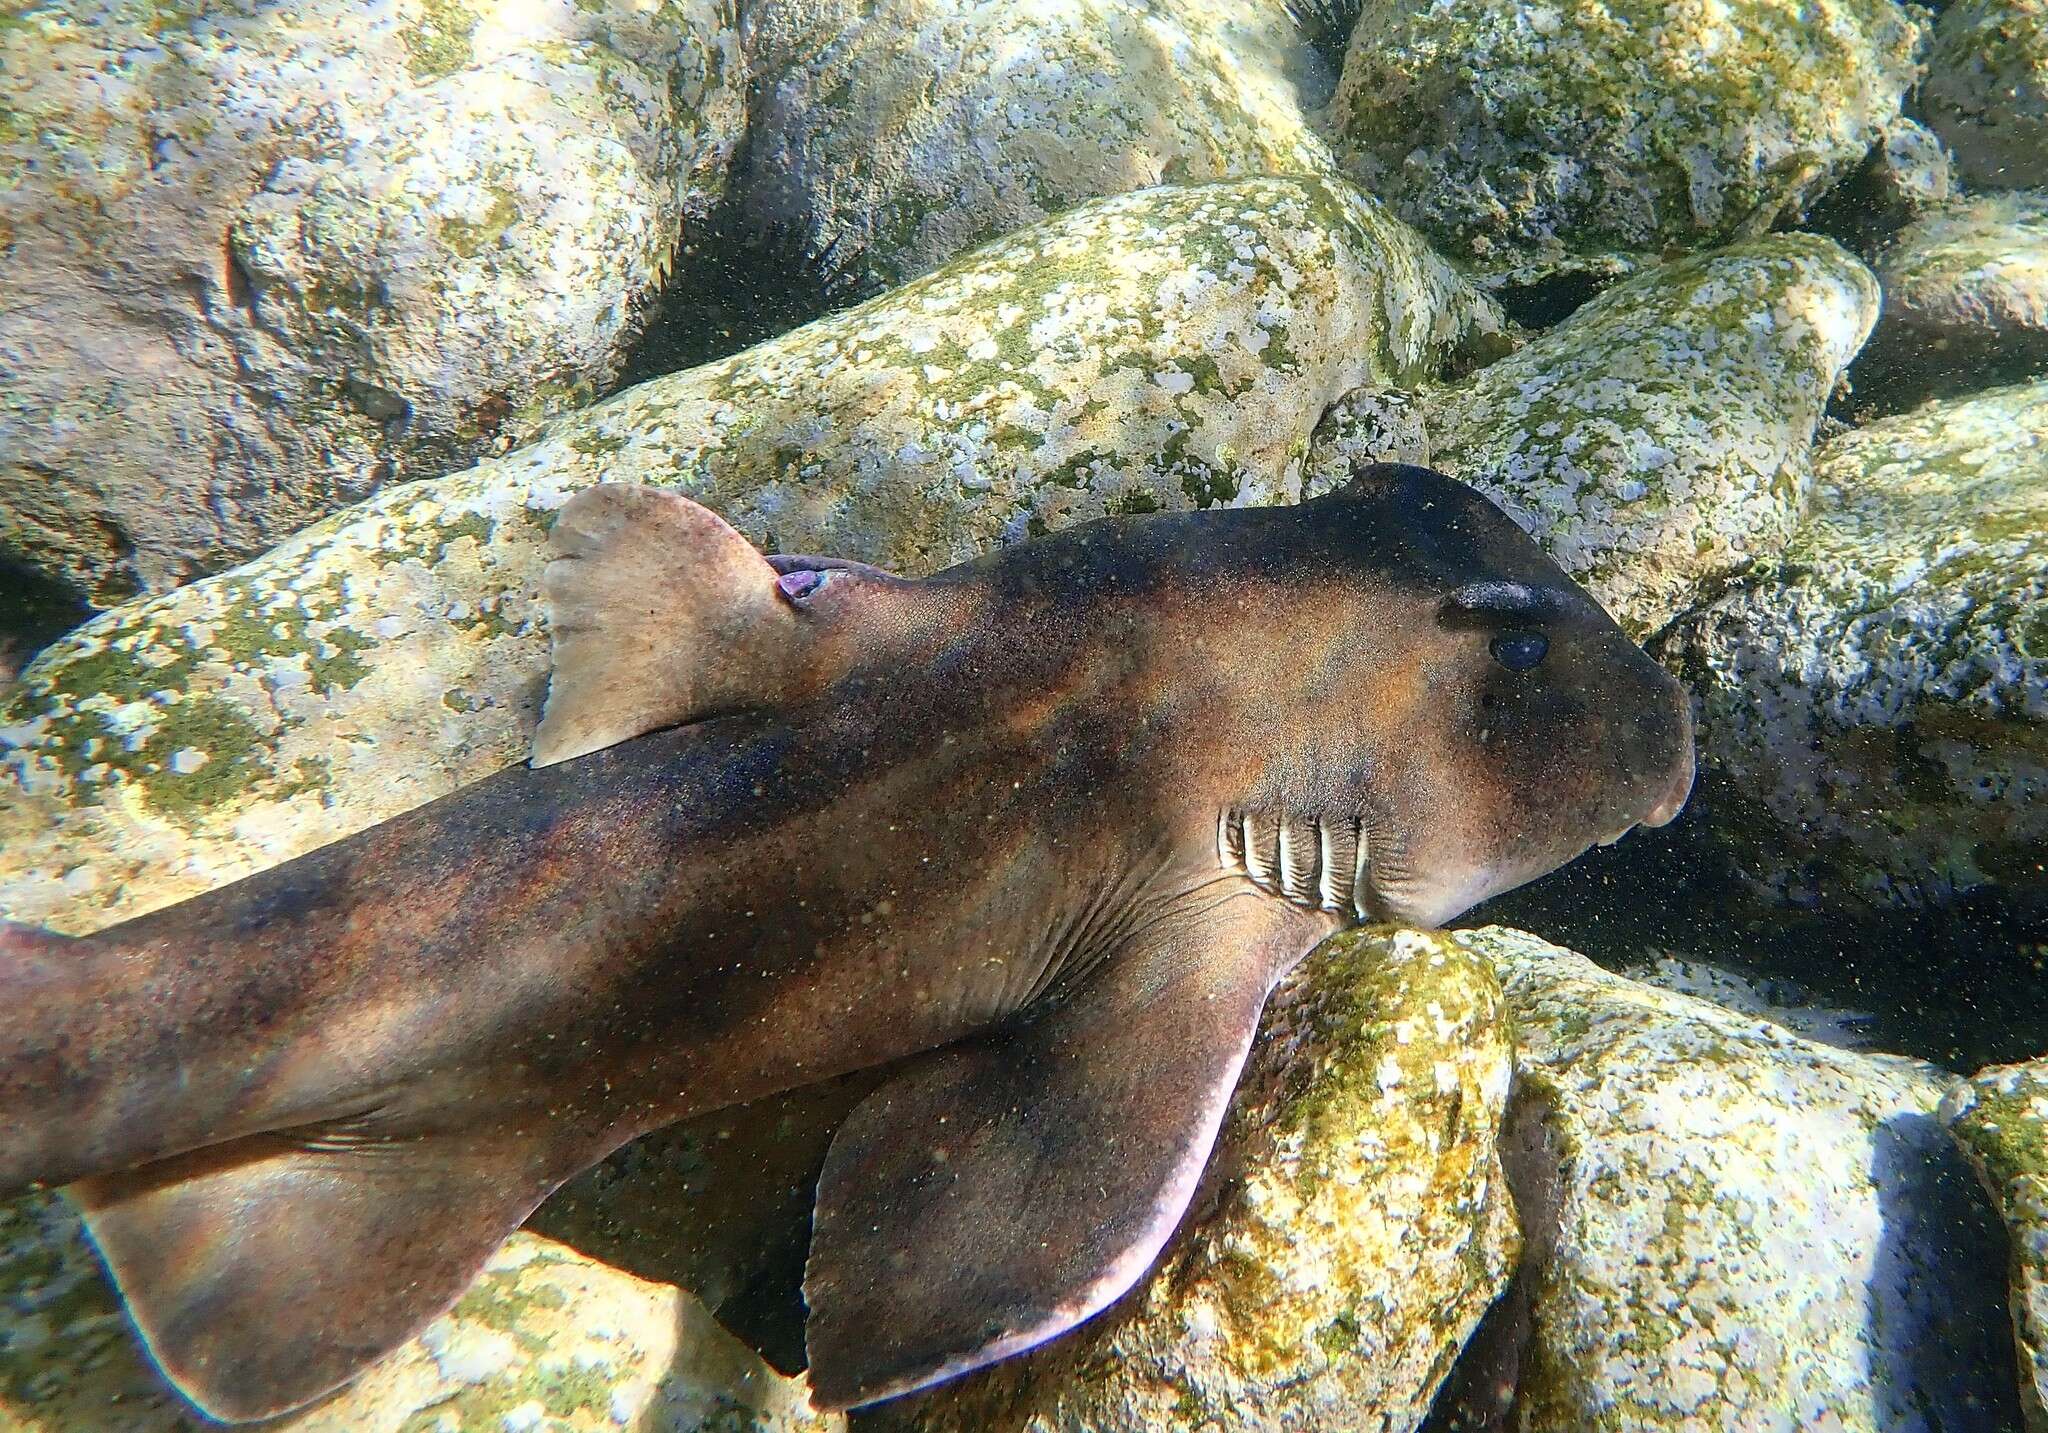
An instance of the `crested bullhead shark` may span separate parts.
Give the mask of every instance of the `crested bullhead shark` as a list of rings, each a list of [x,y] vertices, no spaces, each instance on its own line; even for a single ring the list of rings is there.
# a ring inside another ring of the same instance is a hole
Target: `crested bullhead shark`
[[[1472,490],[1428,469],[1376,464],[1335,493],[1296,506],[1114,517],[1021,543],[917,581],[833,559],[764,556],[714,514],[674,493],[614,484],[581,491],[558,511],[544,580],[554,664],[531,761],[232,885],[79,939],[8,925],[0,950],[0,1189],[68,1185],[138,1331],[171,1384],[216,1420],[255,1420],[316,1401],[422,1330],[556,1187],[646,1130],[863,1068],[894,1068],[835,1133],[819,1182],[804,1284],[809,1375],[818,1406],[845,1409],[913,1391],[1039,1345],[1104,1309],[1143,1278],[1191,1201],[1271,989],[1327,935],[1366,920],[1432,925],[1681,807],[1693,779],[1691,715],[1682,690],[1505,515]]]

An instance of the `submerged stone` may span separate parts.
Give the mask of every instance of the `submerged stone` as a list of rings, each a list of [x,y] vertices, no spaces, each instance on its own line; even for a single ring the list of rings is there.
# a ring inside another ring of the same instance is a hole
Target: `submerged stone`
[[[1803,234],[1766,238],[1647,271],[1614,287],[1461,386],[1424,395],[1419,422],[1431,463],[1477,486],[1518,521],[1639,640],[1692,604],[1702,586],[1726,580],[1779,550],[1802,512],[1810,482],[1809,447],[1831,390],[1877,318],[1878,288],[1863,265],[1831,241]]]
[[[727,8],[702,0],[637,7],[475,0],[184,6],[92,1],[22,9],[0,26],[0,66],[11,76],[0,118],[0,244],[7,252],[0,307],[0,546],[83,589],[101,606],[226,567],[387,483],[441,472],[518,440],[611,382],[689,218],[710,204],[741,128],[737,33]]]
[[[646,383],[556,423],[533,445],[451,476],[390,489],[299,534],[242,568],[106,614],[42,654],[0,710],[0,904],[14,918],[83,931],[222,883],[413,807],[525,757],[545,681],[546,652],[536,592],[552,513],[572,492],[603,479],[674,486],[719,511],[767,549],[840,554],[919,574],[1029,534],[1107,513],[1282,501],[1298,496],[1309,435],[1330,400],[1363,383],[1414,384],[1463,346],[1499,335],[1498,312],[1380,207],[1338,182],[1277,179],[1153,190],[1097,202],[988,247],[921,281],[717,363]],[[207,757],[189,772],[170,765],[185,750]]]
[[[1341,935],[1319,949],[1269,1010],[1207,1184],[1213,1213],[1195,1214],[1153,1274],[1121,1304],[1044,1349],[936,1391],[855,1418],[860,1429],[952,1433],[1186,1433],[1223,1428],[1413,1429],[1420,1424],[1458,1349],[1507,1281],[1519,1243],[1493,1143],[1509,1088],[1511,1034],[1489,966],[1441,935],[1406,932]]]
[[[2014,1415],[1997,1227],[1933,1114],[1955,1077],[1913,1060],[1827,1048],[1768,1022],[1628,980],[1530,935],[1497,927],[1457,933],[1456,942],[1495,964],[1516,1030],[1517,1083],[1501,1145],[1528,1246],[1515,1291],[1459,1372],[1464,1387],[1516,1390],[1504,1424],[1515,1429],[1668,1429],[2007,1430]]]
[[[1857,386],[1896,404],[1896,398],[1979,391],[1996,384],[2048,373],[2048,189],[1955,200],[1927,212],[1899,232],[1878,256],[1875,266],[1884,295],[1884,314],[1855,370]]]
[[[1767,0],[1688,0],[1675,4],[1520,3],[1516,0],[1368,0],[1356,26],[1326,123],[1345,169],[1454,256],[1503,281],[1525,282],[1561,271],[1624,269],[1674,248],[1704,248],[1762,232],[1850,173],[1899,114],[1924,36],[1914,13],[1888,0],[1829,0],[1805,8]]]
[[[1929,123],[1951,147],[1964,178],[1984,187],[2048,187],[2048,0],[1960,0],[1944,9],[1935,28],[1920,100]]]
[[[802,1381],[780,1376],[722,1328],[689,1296],[603,1266],[546,1240],[520,1233],[503,1247],[455,1308],[334,1398],[262,1426],[280,1433],[440,1433],[544,1427],[552,1433],[608,1433],[623,1426],[683,1433],[832,1433],[845,1428],[845,1417],[814,1412]],[[45,1194],[0,1204],[0,1428],[182,1433],[200,1422],[149,1365],[76,1219],[59,1197]]]
[[[863,287],[888,286],[929,271],[978,243],[1029,225],[1085,200],[1155,185],[1281,173],[1330,174],[1328,147],[1310,126],[1300,89],[1327,90],[1321,67],[1287,5],[1271,0],[925,0],[778,0],[749,24],[749,44],[758,95],[738,199],[758,222],[794,230],[820,262]]]
[[[2007,1229],[2013,1333],[2019,1364],[2021,1401],[2029,1433],[2048,1433],[2048,1062],[2038,1060],[2022,1064],[1987,1068],[1956,1087],[1944,1100],[1939,1114],[2003,1217]]]
[[[1934,906],[1975,885],[2047,889],[2040,852],[2048,846],[2048,380],[1928,406],[1842,434],[1818,450],[1813,510],[1780,557],[1684,621],[1669,644],[1698,693],[1703,758],[1716,778],[1715,820],[1752,875],[1775,894],[1806,900],[1846,896],[1885,906]]]

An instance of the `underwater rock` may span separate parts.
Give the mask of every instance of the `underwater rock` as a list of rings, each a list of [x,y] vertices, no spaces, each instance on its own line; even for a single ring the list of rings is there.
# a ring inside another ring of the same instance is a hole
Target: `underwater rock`
[[[1902,116],[1886,128],[1881,142],[1870,156],[1880,202],[1911,213],[1949,199],[1953,193],[1952,163],[1937,135],[1916,121]]]
[[[1886,398],[1976,390],[2048,372],[2048,189],[1957,200],[1925,213],[1893,237],[1874,265],[1884,294],[1883,317],[1853,371],[1858,390],[1873,389]]]
[[[1743,872],[1780,899],[1855,898],[1881,907],[1937,905],[1978,884],[2038,891],[2048,887],[2040,856],[2048,840],[2048,380],[1930,405],[1841,434],[1818,450],[1813,511],[1778,558],[1683,622],[1668,645],[1697,692],[1704,766],[1713,774],[1710,806],[1716,826],[1740,854]]]
[[[263,1426],[285,1433],[453,1433],[457,1430],[516,1428],[584,1433],[632,1427],[671,1433],[831,1433],[845,1428],[844,1417],[812,1411],[803,1382],[778,1375],[709,1316],[688,1294],[635,1279],[546,1240],[520,1233],[502,1248],[463,1299],[417,1338],[333,1399]],[[74,1214],[57,1195],[40,1194],[0,1205],[0,1428],[180,1433],[195,1427],[189,1407],[161,1381],[140,1348]]]
[[[100,606],[223,568],[385,483],[442,472],[517,441],[610,383],[689,218],[711,204],[742,123],[737,31],[717,0],[673,0],[654,7],[586,6],[570,0],[406,0],[369,9],[332,0],[303,5],[134,6],[98,1],[27,9],[0,28],[0,64],[12,78],[0,132],[0,243],[7,248],[0,330],[0,546],[82,587]]]
[[[1797,981],[1760,975],[1736,966],[1679,955],[1674,952],[1662,952],[1622,968],[1619,973],[1644,984],[1698,998],[1741,1014],[1765,1018],[1817,1043],[1848,1050],[1873,1049],[1876,1017],[1868,1012],[1823,1003]]]
[[[1952,149],[1964,178],[1985,187],[2037,187],[2048,185],[2048,4],[2041,0],[1959,0],[1944,10],[1934,32],[1919,102],[1927,121]]]
[[[1039,1352],[854,1419],[865,1433],[1124,1433],[1266,1428],[1414,1429],[1455,1355],[1509,1276],[1520,1242],[1493,1144],[1508,1090],[1512,1038],[1489,965],[1440,935],[1405,931],[1340,935],[1320,948],[1270,1006],[1207,1183],[1214,1214],[1193,1214],[1153,1276],[1118,1306]]]
[[[1773,0],[1685,0],[1678,4],[1520,3],[1516,0],[1369,0],[1355,28],[1326,124],[1345,169],[1454,256],[1501,281],[1523,283],[1562,271],[1623,269],[1673,248],[1705,248],[1762,232],[1853,170],[1899,113],[1924,35],[1915,14],[1889,0],[1827,0],[1817,8],[1788,7]]]
[[[1298,85],[1326,91],[1329,83],[1285,3],[1275,0],[915,0],[777,0],[748,21],[748,46],[757,91],[739,200],[756,221],[802,234],[806,249],[859,288],[887,287],[929,271],[982,241],[1025,227],[1085,200],[1155,185],[1279,173],[1330,174],[1334,166],[1325,143],[1310,127]]]
[[[1955,1078],[1912,1059],[1840,1051],[1802,1039],[1774,1024],[1627,980],[1533,936],[1497,927],[1458,933],[1455,941],[1495,963],[1516,1031],[1516,1085],[1501,1147],[1528,1244],[1516,1290],[1459,1369],[1459,1385],[1516,1389],[1509,1427],[1527,1429],[1828,1428],[1838,1430],[2002,1430],[2011,1426],[2010,1343],[1996,1271],[2002,1261],[1998,1229],[1933,1113]]]
[[[1498,342],[1500,315],[1403,226],[1341,182],[1273,179],[1147,191],[1096,202],[986,248],[925,279],[720,362],[646,383],[554,423],[535,444],[449,477],[390,488],[233,571],[105,614],[38,657],[0,711],[0,907],[13,918],[82,932],[300,854],[524,758],[544,682],[547,646],[536,599],[547,525],[571,492],[603,479],[675,487],[716,509],[764,548],[838,554],[922,574],[1011,539],[1107,513],[1294,499],[1310,434],[1329,402],[1355,386],[1417,383],[1463,345]]]
[[[1432,464],[1477,486],[1510,513],[1639,640],[1694,602],[1701,585],[1722,581],[1779,549],[1801,513],[1809,486],[1809,449],[1830,392],[1877,318],[1879,291],[1866,267],[1833,242],[1805,234],[1770,237],[1650,270],[1615,286],[1461,387],[1429,393],[1420,415]]]
[[[1956,1087],[1943,1101],[1939,1114],[2003,1216],[2008,1235],[2013,1330],[2020,1371],[2020,1395],[2029,1433],[2048,1433],[2048,1061],[1987,1068]]]
[[[1422,394],[1396,389],[1365,387],[1343,395],[1326,411],[1312,435],[1302,482],[1304,500],[1336,490],[1350,479],[1356,465],[1381,461],[1430,466],[1430,450],[1424,415],[1426,403]]]

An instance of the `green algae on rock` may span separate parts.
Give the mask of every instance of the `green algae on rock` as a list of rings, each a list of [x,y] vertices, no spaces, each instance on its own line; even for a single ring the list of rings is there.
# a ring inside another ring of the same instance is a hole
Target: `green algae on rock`
[[[544,683],[546,645],[536,601],[547,523],[569,494],[601,479],[678,486],[771,549],[837,553],[921,574],[1032,532],[1108,513],[1293,500],[1310,434],[1328,402],[1354,386],[1419,382],[1464,345],[1498,339],[1500,315],[1403,226],[1341,182],[1273,178],[1151,191],[1099,201],[985,248],[925,279],[717,363],[649,382],[555,423],[533,445],[444,478],[395,487],[302,532],[240,569],[109,612],[42,654],[0,710],[0,899],[12,917],[80,931],[198,892],[384,819],[523,758]]]
[[[1935,28],[1920,100],[1929,123],[1951,147],[1964,178],[1986,187],[2036,187],[2048,185],[2048,0],[1959,0],[1945,9]]]
[[[2020,1371],[2019,1387],[2028,1433],[2048,1433],[2048,1062],[1989,1067],[1956,1087],[1943,1101],[1939,1114],[2001,1213],[2007,1228],[2013,1331]]]
[[[1460,387],[1433,391],[1422,404],[1421,422],[1433,464],[1474,484],[1511,514],[1638,639],[1656,631],[1695,600],[1700,587],[1726,580],[1780,548],[1806,503],[1811,439],[1837,379],[1869,332],[1878,312],[1878,287],[1863,265],[1835,244],[1812,235],[1773,236],[1654,269],[1619,284]]]
[[[856,1418],[856,1427],[938,1433],[1186,1433],[1223,1428],[1411,1429],[1419,1425],[1458,1350],[1507,1281],[1519,1243],[1493,1143],[1509,1087],[1511,1034],[1489,966],[1438,934],[1353,932],[1322,945],[1270,1008],[1224,1135],[1209,1188],[1228,1182],[1214,1215],[1192,1221],[1137,1294],[1047,1348],[954,1385]]]
[[[929,271],[983,240],[1014,231],[1088,199],[1156,185],[1280,173],[1330,174],[1328,146],[1311,128],[1297,85],[1316,87],[1319,65],[1286,5],[1273,0],[937,0],[776,0],[749,26],[749,54],[759,95],[737,198],[757,221],[791,227],[840,274],[867,286],[888,286]]]
[[[1745,854],[1744,867],[1777,894],[1849,896],[1883,906],[1934,904],[1975,885],[2048,888],[2039,855],[2048,843],[2048,380],[1940,403],[1841,434],[1817,452],[1814,510],[1776,561],[1686,619],[1669,644],[1699,694],[1703,759],[1716,776],[1715,822]]]
[[[1331,492],[1348,482],[1356,466],[1376,462],[1394,462],[1430,466],[1431,453],[1425,419],[1426,401],[1421,393],[1367,386],[1343,395],[1325,412],[1312,436],[1302,482],[1304,500]]]
[[[1580,955],[1496,926],[1455,935],[1456,942],[1495,964],[1516,1030],[1516,1087],[1501,1147],[1528,1245],[1513,1304],[1473,1360],[1495,1360],[1516,1392],[1510,1428],[1668,1430],[1714,1427],[1987,1433],[2011,1427],[2010,1342],[1996,1272],[2002,1260],[1996,1226],[1933,1114],[1955,1077],[1910,1059],[1829,1049],[1767,1022],[1606,973]]]
[[[0,29],[0,65],[11,78],[0,121],[0,240],[8,255],[0,298],[0,544],[107,603],[224,568],[387,482],[439,473],[518,440],[611,382],[689,218],[711,205],[741,127],[737,28],[718,0],[598,7],[565,0],[404,0],[370,9],[333,0],[282,8],[249,0],[186,7],[122,0],[20,8]]]
[[[689,1296],[607,1268],[548,1241],[521,1233],[499,1251],[463,1299],[419,1336],[332,1399],[263,1427],[289,1433],[501,1433],[513,1429],[592,1433],[625,1427],[672,1433],[834,1433],[846,1420],[811,1410],[803,1383],[777,1374],[715,1323]],[[136,1340],[75,1216],[57,1195],[40,1194],[0,1205],[0,1428],[20,1433],[185,1433],[197,1426],[189,1409],[152,1369]]]
[[[1524,282],[1562,271],[1623,269],[1673,248],[1703,248],[1761,232],[1851,171],[1900,112],[1923,36],[1913,13],[1889,0],[1826,0],[1803,6],[1779,0],[1683,0],[1679,3],[1477,0],[1370,0],[1352,33],[1343,75],[1325,120],[1345,169],[1457,258],[1505,281]]]
[[[1856,384],[1895,400],[1897,395],[1957,394],[2048,373],[2048,189],[1958,199],[1923,213],[1891,239],[1874,263],[1885,298],[1881,321],[1854,369]]]

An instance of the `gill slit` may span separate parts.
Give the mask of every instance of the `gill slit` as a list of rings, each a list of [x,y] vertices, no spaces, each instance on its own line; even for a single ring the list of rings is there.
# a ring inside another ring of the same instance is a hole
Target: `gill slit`
[[[1294,904],[1359,920],[1370,919],[1366,898],[1373,845],[1364,815],[1305,815],[1289,809],[1249,806],[1225,808],[1218,814],[1216,836],[1218,866],[1226,873],[1248,879],[1258,888]]]

